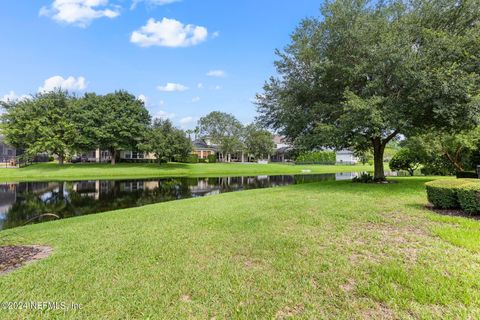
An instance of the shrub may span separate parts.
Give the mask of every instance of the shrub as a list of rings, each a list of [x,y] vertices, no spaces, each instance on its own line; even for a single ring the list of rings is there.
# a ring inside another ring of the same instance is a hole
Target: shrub
[[[480,214],[480,183],[472,183],[462,187],[457,190],[458,201],[463,211],[470,214]]]
[[[419,166],[421,161],[418,155],[414,152],[408,148],[404,148],[397,152],[392,158],[389,164],[390,168],[395,171],[406,170],[412,177],[415,171]]]
[[[215,154],[212,154],[208,155],[208,162],[211,163],[216,163],[217,161],[216,155]]]
[[[299,163],[308,163],[329,164],[335,164],[336,160],[336,156],[335,152],[331,151],[309,151],[311,152],[306,152],[302,153],[296,158],[296,162]]]
[[[470,214],[480,214],[480,182],[468,179],[457,179],[455,180],[449,179],[447,180],[438,180],[426,183],[426,186],[428,199],[435,207],[445,209],[461,209]]]
[[[457,172],[456,175],[457,178],[478,178],[478,174],[475,172],[467,171],[463,171],[465,172]]]
[[[198,163],[208,163],[208,160],[204,158],[199,158],[198,161]]]
[[[374,181],[374,177],[369,173],[361,173],[361,175],[357,177],[355,177],[352,181],[356,183],[373,183]]]
[[[199,158],[197,154],[191,154],[187,157],[186,162],[189,163],[197,163],[199,162]]]

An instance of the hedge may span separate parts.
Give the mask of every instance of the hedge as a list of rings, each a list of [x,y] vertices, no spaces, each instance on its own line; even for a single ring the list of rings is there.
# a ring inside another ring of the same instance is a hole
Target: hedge
[[[480,214],[480,180],[468,179],[449,179],[445,180],[439,180],[428,182],[426,185],[428,199],[435,207],[445,209],[461,209],[470,214]]]
[[[336,156],[335,152],[331,151],[312,151],[308,152],[305,152],[300,154],[296,159],[296,163],[303,163],[301,164],[310,163],[333,164],[335,164],[336,160]]]

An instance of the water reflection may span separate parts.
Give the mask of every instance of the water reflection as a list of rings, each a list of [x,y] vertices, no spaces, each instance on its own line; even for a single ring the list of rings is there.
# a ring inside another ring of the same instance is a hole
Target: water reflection
[[[293,184],[331,180],[342,180],[351,179],[357,174],[345,173],[339,174],[318,174],[294,176],[290,175],[278,176],[258,176],[199,178],[173,178],[117,181],[110,180],[66,182],[42,182],[6,183],[0,184],[0,230],[20,226],[33,218],[36,222],[47,221],[52,217],[34,219],[44,213],[52,213],[64,218],[144,205],[161,202],[216,194],[241,190],[281,186]]]

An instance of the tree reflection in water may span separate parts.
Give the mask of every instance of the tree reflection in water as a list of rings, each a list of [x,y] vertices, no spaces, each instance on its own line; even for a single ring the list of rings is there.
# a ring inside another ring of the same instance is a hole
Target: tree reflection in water
[[[0,184],[0,230],[20,226],[32,219],[36,222],[51,221],[52,217],[33,218],[45,213],[51,213],[64,218],[108,211],[162,202],[242,190],[280,186],[301,183],[335,180],[335,174],[318,174],[295,176],[290,175],[280,176],[231,177],[197,178],[172,178],[116,181],[112,180],[64,182],[42,182],[10,183]]]

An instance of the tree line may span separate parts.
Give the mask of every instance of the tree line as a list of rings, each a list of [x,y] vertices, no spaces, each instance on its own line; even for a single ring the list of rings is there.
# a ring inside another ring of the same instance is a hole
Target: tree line
[[[97,149],[110,151],[112,165],[116,163],[122,150],[128,150],[152,153],[159,162],[178,161],[186,161],[193,150],[192,142],[187,132],[173,126],[170,120],[152,119],[142,100],[126,91],[118,91],[103,95],[88,93],[78,97],[61,90],[56,90],[49,92],[36,94],[26,99],[0,103],[5,111],[1,116],[1,131],[8,143],[30,157],[43,153],[47,153],[58,158],[60,165],[75,154]],[[197,138],[207,138],[218,146],[220,152],[225,154],[228,162],[231,153],[243,151],[255,158],[267,156],[273,152],[272,134],[255,123],[244,127],[233,115],[220,112],[213,112],[199,120],[198,126],[194,131]]]

